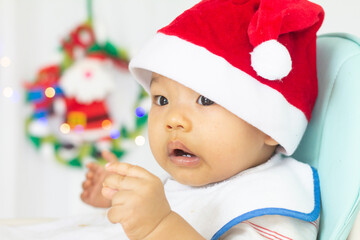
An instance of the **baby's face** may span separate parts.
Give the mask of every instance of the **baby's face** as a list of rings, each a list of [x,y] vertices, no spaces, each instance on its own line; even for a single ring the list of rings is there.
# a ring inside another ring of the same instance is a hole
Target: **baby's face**
[[[226,179],[246,169],[262,163],[268,159],[275,149],[270,138],[259,130],[236,116],[224,108],[190,89],[172,80],[160,75],[153,74],[151,89],[152,106],[149,115],[149,137],[151,150],[155,158],[162,168],[166,170],[176,180],[181,183],[193,186],[200,186]]]

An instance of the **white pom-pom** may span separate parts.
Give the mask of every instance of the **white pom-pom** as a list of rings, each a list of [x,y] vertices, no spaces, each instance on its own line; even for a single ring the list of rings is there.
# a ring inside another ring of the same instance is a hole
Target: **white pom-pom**
[[[255,48],[251,54],[251,65],[258,75],[264,78],[272,81],[275,80],[280,80],[288,75],[292,68],[292,62],[291,57],[286,47],[277,41],[275,40],[270,40],[262,43]]]

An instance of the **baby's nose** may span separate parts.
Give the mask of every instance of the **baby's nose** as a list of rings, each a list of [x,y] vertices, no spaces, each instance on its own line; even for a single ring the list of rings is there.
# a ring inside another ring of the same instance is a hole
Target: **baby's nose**
[[[166,124],[166,128],[168,131],[179,130],[184,131],[186,132],[191,130],[191,122],[189,118],[183,113],[179,112],[173,112],[169,114]]]

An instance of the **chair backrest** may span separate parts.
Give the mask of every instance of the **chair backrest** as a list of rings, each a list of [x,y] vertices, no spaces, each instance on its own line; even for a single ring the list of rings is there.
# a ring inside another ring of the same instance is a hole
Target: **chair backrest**
[[[318,56],[317,65],[318,69],[319,91],[318,98],[307,130],[294,156],[298,160],[308,163],[318,169],[321,189],[322,207],[319,240],[337,240],[346,239],[350,231],[359,209],[360,171],[360,39],[348,34],[335,33],[319,36],[317,41],[318,45],[317,50]]]

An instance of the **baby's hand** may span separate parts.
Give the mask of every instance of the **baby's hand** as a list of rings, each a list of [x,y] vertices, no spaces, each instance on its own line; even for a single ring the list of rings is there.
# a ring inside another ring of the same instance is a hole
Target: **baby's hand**
[[[111,207],[111,201],[103,196],[101,192],[102,190],[103,182],[107,175],[109,174],[102,165],[92,162],[87,164],[88,171],[86,175],[86,180],[82,183],[83,192],[81,193],[81,197],[82,201],[92,206],[96,207],[107,208]],[[115,155],[107,151],[103,151],[102,156],[109,162],[117,162],[118,160]]]
[[[171,212],[170,206],[165,195],[163,185],[160,179],[139,166],[135,166],[130,164],[117,162],[113,162],[106,165],[106,170],[113,173],[106,178],[103,184],[102,194],[107,198],[112,200],[112,206],[108,213],[108,219],[113,223],[120,223],[130,239],[143,239],[156,229],[160,222],[166,218]]]

